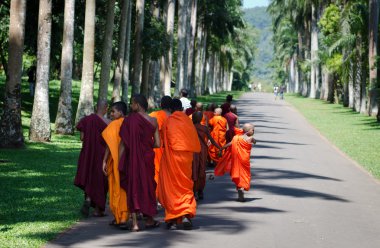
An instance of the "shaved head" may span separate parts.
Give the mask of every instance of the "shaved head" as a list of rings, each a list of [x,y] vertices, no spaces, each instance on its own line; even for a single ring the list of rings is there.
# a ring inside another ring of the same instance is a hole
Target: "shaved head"
[[[203,111],[203,104],[201,102],[197,102],[196,106],[196,110],[199,111]]]
[[[196,124],[200,123],[203,117],[203,113],[201,111],[197,111],[193,113],[192,116],[192,120],[194,124]]]
[[[255,128],[255,126],[251,123],[245,123],[243,126],[243,131],[246,132],[251,131],[249,130],[254,130]]]
[[[237,109],[236,105],[232,104],[231,103],[230,110],[231,112],[237,115]]]
[[[214,112],[216,115],[221,115],[222,113],[222,109],[220,108],[216,108]]]
[[[96,109],[97,114],[103,115],[107,112],[108,104],[106,100],[98,100],[97,104]]]

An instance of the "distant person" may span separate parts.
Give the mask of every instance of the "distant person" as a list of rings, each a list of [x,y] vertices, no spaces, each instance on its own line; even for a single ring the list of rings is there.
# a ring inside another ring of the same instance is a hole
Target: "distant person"
[[[29,69],[27,74],[28,76],[29,88],[30,94],[33,98],[35,90],[36,76],[36,66],[34,65],[32,65]]]
[[[277,100],[277,99],[279,88],[276,84],[273,89],[274,95],[275,96],[275,100]]]
[[[207,123],[207,127],[208,125],[208,121],[212,119],[214,116],[214,112],[217,107],[218,106],[214,103],[210,103],[209,105],[208,103],[207,109],[208,110],[204,111],[204,115],[206,116],[208,120]]]
[[[257,87],[259,92],[261,92],[262,88],[261,83],[258,83]]]
[[[111,112],[110,114],[112,121],[102,133],[102,136],[107,145],[107,147],[103,161],[103,172],[108,177],[109,195],[109,205],[114,218],[110,225],[117,226],[122,229],[127,229],[130,227],[127,223],[129,216],[127,205],[127,197],[126,192],[120,185],[119,160],[119,148],[121,140],[119,133],[120,133],[120,128],[124,120],[124,118],[127,112],[127,105],[121,101],[120,102],[116,102],[111,105]]]
[[[284,99],[285,85],[282,85],[280,88],[280,99],[283,100]]]
[[[80,138],[82,142],[82,148],[79,156],[77,172],[75,177],[74,184],[83,190],[85,198],[81,211],[84,216],[89,216],[89,211],[90,207],[96,208],[93,215],[99,217],[104,216],[104,212],[105,208],[107,191],[108,190],[107,179],[102,170],[103,160],[106,148],[106,145],[102,137],[102,133],[109,123],[109,120],[103,117],[107,112],[107,101],[99,101],[96,108],[96,113],[82,118],[79,122],[76,127],[80,132]]]
[[[243,134],[236,135],[231,142],[223,146],[223,149],[227,149],[222,158],[220,163],[216,167],[214,173],[217,176],[221,176],[226,173],[230,173],[231,179],[235,183],[238,194],[238,201],[243,202],[245,201],[244,194],[243,190],[248,191],[250,188],[251,175],[250,160],[250,156],[252,145],[256,143],[256,141],[253,136],[254,134],[254,125],[249,123],[243,124]]]
[[[231,95],[227,95],[226,98],[226,102],[223,104],[222,104],[220,108],[222,109],[222,111],[221,115],[224,116],[228,111],[229,113],[230,105],[232,104],[233,96]]]
[[[188,91],[185,89],[181,89],[180,94],[180,100],[182,104],[183,109],[184,113],[186,109],[191,108],[191,103],[189,99],[187,98],[188,94]]]

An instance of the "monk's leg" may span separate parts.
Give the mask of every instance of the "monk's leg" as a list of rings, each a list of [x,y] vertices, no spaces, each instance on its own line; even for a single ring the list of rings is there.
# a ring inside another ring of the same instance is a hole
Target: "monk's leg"
[[[244,190],[243,192],[244,188],[239,188],[237,189],[238,193],[238,201],[240,202],[244,202],[245,201],[244,194]]]
[[[136,232],[138,232],[140,230],[138,224],[137,213],[133,213],[131,214],[132,216],[132,224],[131,231]]]
[[[147,216],[147,218],[145,224],[145,228],[149,229],[150,228],[154,228],[159,227],[160,223],[160,222],[156,220],[151,216]]]
[[[89,216],[89,212],[91,204],[91,200],[89,196],[86,195],[88,194],[84,194],[84,198],[85,198],[82,206],[81,210],[80,210],[82,214],[84,217],[88,217]]]
[[[189,216],[188,215],[184,215],[182,221],[184,230],[192,230],[193,224],[192,226],[192,222]]]

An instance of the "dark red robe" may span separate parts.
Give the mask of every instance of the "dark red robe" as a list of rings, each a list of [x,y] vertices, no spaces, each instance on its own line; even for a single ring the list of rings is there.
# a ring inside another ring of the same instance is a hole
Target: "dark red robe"
[[[92,206],[96,206],[103,210],[105,209],[106,200],[106,196],[108,189],[107,177],[103,174],[102,167],[103,159],[106,147],[106,144],[102,137],[102,132],[107,126],[107,125],[102,118],[95,114],[92,114],[81,119],[76,128],[84,134],[82,148],[79,156],[78,163],[77,173],[75,177],[74,184],[78,187],[84,190],[85,194],[91,198]]]
[[[125,151],[119,163],[120,179],[121,187],[125,189],[127,193],[127,202],[129,211],[133,213],[139,212],[149,216],[153,216],[157,214],[157,207],[155,189],[156,191],[156,183],[154,179],[155,170],[154,163],[155,154],[153,148],[154,141],[153,137],[156,129],[151,123],[140,114],[136,113],[133,113],[124,119],[120,132],[120,136],[125,146]]]
[[[193,157],[192,170],[192,178],[194,182],[194,191],[203,191],[205,187],[206,181],[206,166],[208,153],[208,149],[207,142],[208,138],[207,133],[208,129],[206,126],[199,124],[195,124],[195,128],[196,128],[201,147],[201,151],[199,153],[195,152]]]
[[[229,112],[224,115],[225,119],[226,118],[229,128],[229,129],[226,133],[226,139],[227,143],[231,142],[233,138],[235,135],[235,125],[238,118],[237,117],[234,113],[230,112]]]

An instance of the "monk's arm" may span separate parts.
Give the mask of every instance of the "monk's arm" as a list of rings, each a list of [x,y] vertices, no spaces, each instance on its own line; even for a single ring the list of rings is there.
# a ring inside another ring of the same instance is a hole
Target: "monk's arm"
[[[228,143],[221,148],[224,149],[225,149],[232,145],[232,142],[230,142]]]
[[[206,124],[207,129],[209,126],[209,120],[207,116],[208,115],[204,115],[205,120]]]
[[[239,119],[237,118],[236,120],[235,127],[239,128]]]
[[[105,151],[105,154],[103,160],[103,167],[102,165],[103,172],[106,176],[107,174],[107,162],[110,152],[109,147],[108,149],[108,145]]]
[[[226,131],[230,130],[229,129],[229,126],[227,122],[226,127]]]
[[[154,134],[154,148],[159,148],[161,144],[159,132],[157,127],[156,130]]]
[[[216,142],[212,137],[209,131],[208,130],[207,128],[207,136],[211,143],[219,149],[219,150],[222,149],[219,145],[219,144],[216,143]]]
[[[123,141],[121,141],[119,147],[119,161],[120,161],[125,149],[125,146]]]
[[[84,137],[84,133],[82,132],[80,132],[80,140],[83,141]]]

